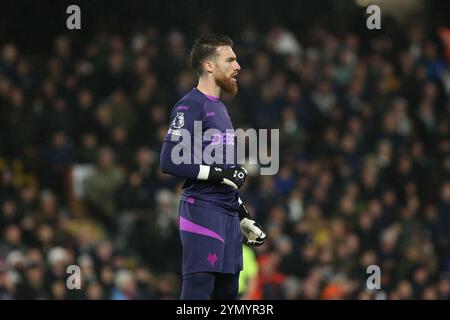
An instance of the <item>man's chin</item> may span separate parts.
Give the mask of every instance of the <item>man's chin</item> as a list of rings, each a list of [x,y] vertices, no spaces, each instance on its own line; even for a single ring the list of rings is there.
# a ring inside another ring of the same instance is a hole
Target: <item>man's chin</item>
[[[237,83],[231,80],[218,80],[220,79],[216,80],[216,81],[219,86],[225,93],[229,95],[234,96],[237,94],[238,90],[238,88]]]
[[[235,96],[237,94],[238,90],[237,84],[234,83],[231,87],[232,88],[227,88],[230,90],[224,90],[226,93],[232,96]]]

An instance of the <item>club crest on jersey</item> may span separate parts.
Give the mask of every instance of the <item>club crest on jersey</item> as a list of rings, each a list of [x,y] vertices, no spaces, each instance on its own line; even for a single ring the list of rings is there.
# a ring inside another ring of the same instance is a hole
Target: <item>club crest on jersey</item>
[[[184,121],[184,113],[182,112],[177,112],[176,116],[173,121],[173,128],[178,129],[183,127],[185,122]]]

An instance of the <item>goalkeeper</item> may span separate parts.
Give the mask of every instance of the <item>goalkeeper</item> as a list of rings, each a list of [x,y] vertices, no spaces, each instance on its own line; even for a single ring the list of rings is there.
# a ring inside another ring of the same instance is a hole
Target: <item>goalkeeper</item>
[[[163,172],[186,179],[180,198],[180,233],[183,250],[182,269],[183,277],[181,299],[237,299],[238,293],[239,274],[242,269],[242,240],[244,235],[249,245],[257,246],[263,244],[266,236],[262,229],[251,217],[238,195],[238,189],[245,183],[247,172],[243,167],[236,164],[236,138],[227,131],[233,127],[225,105],[220,100],[221,93],[225,92],[234,96],[237,92],[237,77],[240,67],[232,48],[233,42],[228,37],[220,35],[205,35],[196,40],[191,52],[191,62],[199,78],[198,85],[177,102],[172,110],[170,127],[164,139],[160,157],[160,167]],[[188,132],[192,138],[188,143],[192,146],[191,159],[195,157],[194,151],[199,149],[203,151],[208,145],[219,143],[223,145],[224,159],[230,159],[224,153],[233,150],[234,163],[206,165],[204,161],[200,164],[181,163],[176,165],[172,158],[172,152],[183,132]],[[199,121],[202,125],[202,130],[215,129],[221,133],[212,136],[210,141],[195,138],[194,121]]]

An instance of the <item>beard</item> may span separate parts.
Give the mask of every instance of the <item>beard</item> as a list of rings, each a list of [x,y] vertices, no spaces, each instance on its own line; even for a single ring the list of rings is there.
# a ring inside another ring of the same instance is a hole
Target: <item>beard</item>
[[[238,87],[236,82],[230,77],[228,77],[224,74],[222,74],[222,75],[216,78],[215,80],[218,86],[225,92],[230,95],[234,96],[236,95],[238,91]]]

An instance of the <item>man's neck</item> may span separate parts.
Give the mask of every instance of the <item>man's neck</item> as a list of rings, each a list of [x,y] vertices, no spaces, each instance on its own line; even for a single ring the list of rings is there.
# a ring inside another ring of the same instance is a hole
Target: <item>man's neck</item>
[[[197,89],[201,92],[207,95],[219,98],[221,93],[221,88],[211,79],[201,77],[198,82]]]

